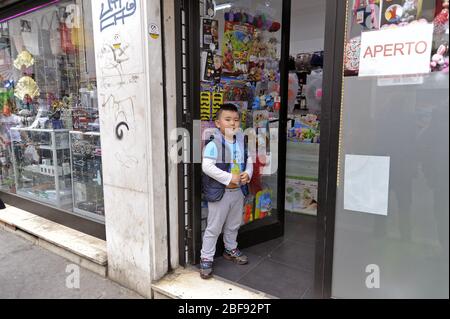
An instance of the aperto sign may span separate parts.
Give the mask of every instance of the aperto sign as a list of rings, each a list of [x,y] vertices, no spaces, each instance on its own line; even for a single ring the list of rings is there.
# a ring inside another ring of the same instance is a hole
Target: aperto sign
[[[385,29],[377,31],[363,32],[361,42],[360,69],[359,76],[390,76],[420,74],[430,73],[430,63],[432,47],[433,33],[433,24],[418,24],[390,29]]]

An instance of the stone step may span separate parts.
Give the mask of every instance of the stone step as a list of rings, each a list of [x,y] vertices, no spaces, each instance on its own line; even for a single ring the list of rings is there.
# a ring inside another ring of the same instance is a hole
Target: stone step
[[[0,228],[14,233],[30,241],[39,246],[65,258],[104,277],[107,277],[107,263],[106,242],[91,236],[53,222],[12,206],[7,205],[6,210],[0,210]]]
[[[201,279],[197,270],[190,268],[180,268],[152,285],[154,295],[154,299],[271,299],[275,297],[243,287],[216,276],[210,279],[206,280]]]

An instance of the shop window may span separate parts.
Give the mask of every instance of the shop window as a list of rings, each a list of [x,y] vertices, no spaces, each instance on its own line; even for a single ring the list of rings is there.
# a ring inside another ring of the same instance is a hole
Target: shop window
[[[364,32],[376,32],[381,30],[390,29],[407,28],[416,25],[432,24],[433,28],[432,56],[430,56],[430,68],[431,72],[444,72],[448,73],[448,36],[449,0],[398,0],[394,1],[368,0],[354,0],[350,2],[347,35],[345,53],[345,76],[358,76],[360,67],[361,37]],[[399,43],[397,47],[393,42],[393,46],[387,45],[380,54],[384,54],[389,57],[393,55],[406,55],[410,48]]]
[[[92,24],[91,2],[86,0],[62,1],[34,12],[3,22],[0,26],[0,190],[47,204],[100,222],[104,221],[101,148],[94,47]]]
[[[343,80],[342,114],[340,131],[339,168],[336,202],[336,220],[334,250],[341,252],[333,256],[333,296],[337,298],[352,296],[360,298],[448,298],[449,222],[448,179],[449,139],[448,15],[449,0],[348,0],[347,5],[347,41],[345,55],[345,76]],[[352,274],[366,271],[374,265],[380,270],[381,286],[375,288]]]

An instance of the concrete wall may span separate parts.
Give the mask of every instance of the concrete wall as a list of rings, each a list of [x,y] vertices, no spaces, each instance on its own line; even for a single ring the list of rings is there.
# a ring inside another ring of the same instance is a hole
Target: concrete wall
[[[164,103],[162,55],[162,37],[152,38],[149,34],[149,24],[154,23],[161,30],[161,13],[159,0],[136,0],[137,7],[125,10],[126,17],[120,20],[114,7],[110,11],[107,0],[92,0],[100,112],[102,137],[106,225],[109,277],[123,285],[132,289],[147,297],[151,297],[151,283],[165,275],[168,268],[167,243],[167,215],[165,162]]]

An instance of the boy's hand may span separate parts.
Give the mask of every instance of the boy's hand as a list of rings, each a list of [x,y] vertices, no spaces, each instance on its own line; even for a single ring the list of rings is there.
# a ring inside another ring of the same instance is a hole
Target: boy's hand
[[[232,175],[232,179],[230,185],[231,186],[239,186],[241,179],[240,175],[234,174]]]
[[[240,177],[240,182],[244,185],[248,184],[249,182],[250,184],[250,178],[248,174],[248,173],[245,172],[241,174]]]

